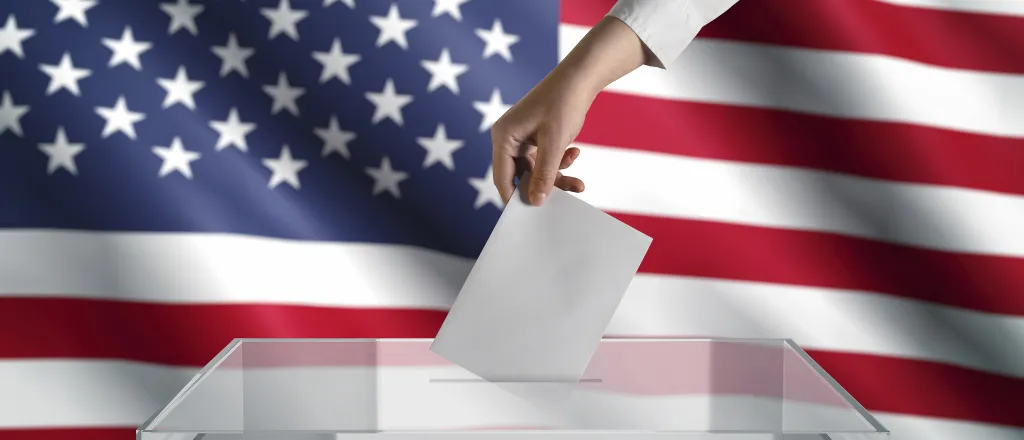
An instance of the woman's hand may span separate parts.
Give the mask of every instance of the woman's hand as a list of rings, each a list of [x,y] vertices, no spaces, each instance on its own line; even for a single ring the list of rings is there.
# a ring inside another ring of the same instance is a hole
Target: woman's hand
[[[592,100],[590,92],[576,88],[570,78],[553,73],[544,79],[524,97],[507,111],[491,128],[493,152],[494,181],[503,200],[508,203],[514,189],[512,176],[522,178],[525,172],[529,172],[531,176],[529,200],[539,206],[554,186],[566,191],[581,192],[584,188],[583,182],[578,178],[563,176],[559,170],[567,168],[578,156],[581,151],[577,148],[565,149],[579,133]]]
[[[560,171],[571,165],[581,152],[576,148],[568,148],[582,128],[585,116],[597,93],[613,81],[642,65],[648,57],[640,40],[632,30],[618,19],[606,17],[596,25],[566,57],[536,86],[502,116],[492,127],[494,183],[506,204],[514,191],[514,178],[530,172],[529,199],[532,204],[540,206],[554,186],[566,191],[581,192],[584,188],[583,180],[562,175]]]

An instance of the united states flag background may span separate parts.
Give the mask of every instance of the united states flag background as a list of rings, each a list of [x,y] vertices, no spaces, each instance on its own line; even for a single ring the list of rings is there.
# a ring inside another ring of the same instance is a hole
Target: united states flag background
[[[234,337],[433,337],[499,214],[500,199],[490,183],[489,125],[548,72],[612,6],[612,0],[4,0],[0,2],[0,373],[0,438],[123,438],[175,394],[194,372]],[[620,336],[790,337],[800,344],[901,440],[1024,439],[1024,3],[1016,0],[743,0],[706,28],[670,71],[640,68],[599,95],[576,142],[583,154],[569,171],[588,183],[581,197],[653,237],[654,243],[607,333]]]

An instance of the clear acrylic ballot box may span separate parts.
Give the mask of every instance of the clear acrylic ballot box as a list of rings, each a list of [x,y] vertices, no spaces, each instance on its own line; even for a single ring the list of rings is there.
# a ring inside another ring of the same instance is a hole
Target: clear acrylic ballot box
[[[689,339],[603,339],[582,378],[577,381],[488,382],[430,352],[431,339],[236,339],[225,348],[166,405],[137,430],[138,440],[249,439],[281,440],[418,439],[508,440],[526,438],[560,439],[805,440],[887,440],[890,433],[797,345],[789,340]]]

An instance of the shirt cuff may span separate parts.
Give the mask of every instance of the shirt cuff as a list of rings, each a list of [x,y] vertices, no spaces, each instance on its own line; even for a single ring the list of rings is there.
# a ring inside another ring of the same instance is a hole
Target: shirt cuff
[[[648,54],[645,58],[646,65],[664,69],[675,61],[707,22],[716,17],[705,17],[707,11],[695,10],[694,1],[704,1],[708,2],[712,0],[619,0],[606,15],[620,20],[630,27],[643,43]],[[717,0],[717,6],[721,7],[722,1]],[[726,0],[730,5],[736,1]]]

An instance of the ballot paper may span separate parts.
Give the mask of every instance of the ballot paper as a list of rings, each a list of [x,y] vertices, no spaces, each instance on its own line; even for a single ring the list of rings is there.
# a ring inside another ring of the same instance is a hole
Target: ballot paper
[[[575,382],[579,381],[652,241],[649,237],[572,195],[555,188],[541,207],[528,205],[522,183],[505,208],[433,342],[431,351],[487,381],[496,382]]]

